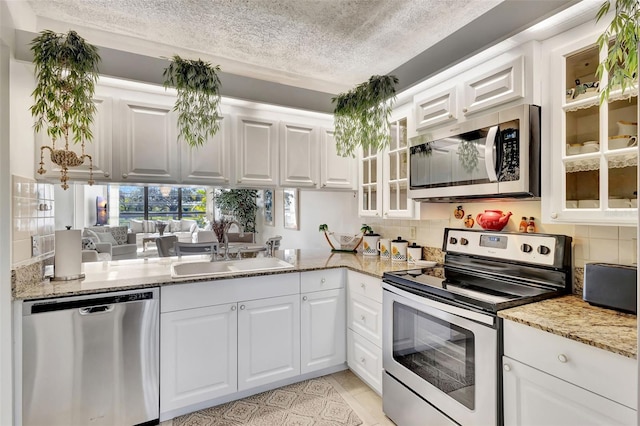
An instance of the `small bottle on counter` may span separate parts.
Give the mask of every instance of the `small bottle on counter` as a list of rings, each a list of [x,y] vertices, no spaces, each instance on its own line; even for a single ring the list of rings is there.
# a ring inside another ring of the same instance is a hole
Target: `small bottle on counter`
[[[527,222],[527,218],[523,216],[520,222],[518,231],[522,233],[526,233],[527,231],[528,224]]]
[[[534,217],[529,217],[529,221],[526,230],[527,233],[535,233],[536,231],[536,226],[534,221]]]

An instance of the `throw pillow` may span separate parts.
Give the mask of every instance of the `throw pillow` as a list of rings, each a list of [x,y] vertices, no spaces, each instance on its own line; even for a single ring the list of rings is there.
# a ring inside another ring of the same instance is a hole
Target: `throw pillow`
[[[169,228],[168,232],[173,232],[171,233],[180,232],[181,230],[181,221],[179,220],[173,220],[173,219],[169,221]]]
[[[198,228],[197,223],[194,223],[194,225],[193,223],[189,229],[189,231],[192,235]]]
[[[143,233],[144,231],[143,226],[143,222],[142,220],[138,220],[132,219],[129,223],[130,228],[132,233]]]
[[[105,242],[109,243],[113,245],[118,245],[118,243],[110,232],[106,232],[102,233],[96,233],[97,236],[100,242]]]
[[[114,226],[116,227],[111,227],[110,226],[109,231],[113,236],[117,243],[117,245],[123,245],[127,243],[127,238],[128,230],[126,226]]]
[[[193,232],[191,229],[194,224],[195,224],[197,228],[197,222],[194,220],[185,219],[181,219],[181,228],[180,230],[184,232],[186,231]]]
[[[85,250],[96,250],[96,246],[94,241],[92,238],[88,237],[83,237],[82,240],[82,249]]]
[[[152,233],[156,232],[155,221],[151,220],[144,220],[143,223],[143,228],[145,233]]]
[[[83,236],[87,237],[91,237],[95,239],[95,241],[100,241],[96,232],[93,231],[85,228],[83,232]]]

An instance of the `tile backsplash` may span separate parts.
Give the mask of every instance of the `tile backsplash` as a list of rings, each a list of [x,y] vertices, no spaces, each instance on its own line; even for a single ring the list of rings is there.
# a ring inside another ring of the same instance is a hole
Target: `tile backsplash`
[[[44,183],[39,183],[32,179],[12,175],[12,262],[14,266],[23,265],[51,257],[54,253],[54,229],[55,225],[54,192],[52,184]]]

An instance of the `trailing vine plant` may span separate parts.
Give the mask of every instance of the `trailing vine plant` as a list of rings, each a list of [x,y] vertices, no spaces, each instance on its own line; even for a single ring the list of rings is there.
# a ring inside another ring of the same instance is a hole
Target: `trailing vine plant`
[[[638,0],[615,0],[615,15],[606,29],[599,37],[597,41],[600,50],[607,49],[607,54],[597,68],[596,75],[602,81],[605,71],[608,76],[608,82],[605,87],[601,86],[600,99],[601,104],[609,99],[609,95],[612,88],[620,87],[622,93],[635,87],[638,77],[638,44],[640,40],[640,5]],[[596,22],[607,15],[611,7],[612,0],[605,0],[596,15]]]
[[[395,86],[398,82],[398,77],[386,75],[382,76],[375,75],[346,93],[342,93],[332,99],[335,106],[334,112],[336,145],[338,156],[355,156],[355,149],[360,146],[364,149],[370,148],[379,151],[388,145],[390,140],[389,120],[396,94]]]
[[[245,232],[256,232],[256,217],[258,209],[257,202],[257,190],[247,189],[232,189],[228,190],[220,189],[216,191],[215,200],[216,205],[224,212],[234,217],[243,227]]]
[[[220,101],[220,96],[219,92],[221,84],[218,74],[220,67],[201,60],[192,60],[184,59],[174,54],[169,65],[163,72],[164,88],[173,87],[177,90],[177,98],[174,110],[178,112],[178,120],[179,136],[192,147],[198,147],[203,145],[209,137],[215,135],[219,129],[219,122],[222,118],[219,111]]]

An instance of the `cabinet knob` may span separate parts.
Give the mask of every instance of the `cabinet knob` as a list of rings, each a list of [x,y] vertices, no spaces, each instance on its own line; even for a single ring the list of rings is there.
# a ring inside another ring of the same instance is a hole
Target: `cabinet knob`
[[[363,357],[361,357],[360,360],[361,363],[365,363],[366,361],[367,360]]]
[[[366,321],[366,317],[363,315],[362,314],[360,318],[362,322],[365,322]]]
[[[562,363],[566,363],[568,360],[567,356],[563,354],[559,354],[557,358]]]
[[[505,371],[511,371],[511,367],[510,365],[505,363],[504,365],[503,363],[503,367]]]
[[[449,114],[448,117],[450,119],[454,118],[453,114]]]
[[[327,185],[328,184],[324,183],[321,185],[323,188],[327,186]]]
[[[550,215],[551,218],[553,219],[557,219],[558,215],[556,212],[552,212]]]
[[[366,286],[365,283],[361,283],[360,285],[362,289],[363,287],[363,290]]]
[[[317,185],[316,182],[312,182],[312,186],[316,186]]]
[[[240,310],[245,310],[246,306],[245,308],[245,305],[240,305]]]
[[[124,173],[123,175],[122,173],[122,178],[124,179],[128,178],[128,174]]]
[[[307,301],[308,297],[307,296],[303,296],[302,299],[303,301]]]
[[[105,178],[109,178],[110,177],[110,173],[108,172],[104,172],[104,176]]]
[[[462,111],[463,113],[467,113],[468,111],[468,109],[467,108],[463,108]]]
[[[235,305],[234,305],[232,306],[231,307],[231,311],[236,311],[236,309],[237,309]]]
[[[323,284],[327,281],[325,280],[327,279],[323,278],[319,281]]]

